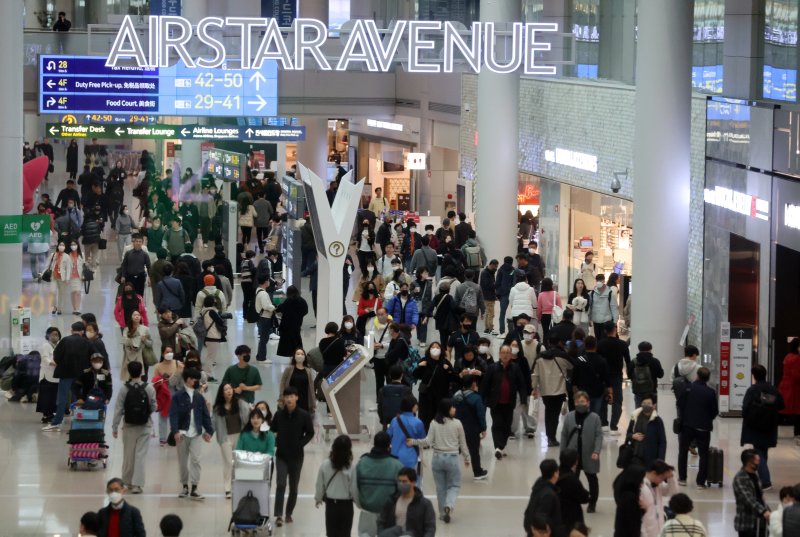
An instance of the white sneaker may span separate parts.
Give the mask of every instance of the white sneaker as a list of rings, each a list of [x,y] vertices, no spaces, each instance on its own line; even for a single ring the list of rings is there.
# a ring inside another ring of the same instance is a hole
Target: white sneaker
[[[496,337],[498,339],[504,339],[506,335],[504,334],[497,334]]]
[[[44,432],[60,432],[60,425],[54,425],[50,424],[43,427],[42,430]]]
[[[426,347],[426,343],[424,342],[419,342],[419,346],[420,348],[424,348]]]
[[[602,432],[608,434],[610,431],[610,427],[608,426],[602,426]]]
[[[492,330],[491,333],[491,335],[496,336],[500,335],[498,334],[500,333],[496,330]]]
[[[267,358],[264,362],[265,365],[272,365],[273,361],[271,359]]]
[[[618,430],[610,430],[610,436],[620,436],[621,432],[617,429]]]

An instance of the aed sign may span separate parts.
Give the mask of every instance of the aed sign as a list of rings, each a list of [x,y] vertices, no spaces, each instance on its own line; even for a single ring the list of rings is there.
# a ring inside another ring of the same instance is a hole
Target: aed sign
[[[471,71],[478,73],[483,69],[498,73],[523,73],[527,75],[555,75],[555,66],[537,64],[534,54],[551,50],[551,43],[537,40],[538,34],[558,32],[558,25],[554,23],[512,23],[474,22],[468,31],[461,30],[454,22],[409,20],[395,21],[389,30],[381,30],[373,20],[355,20],[351,28],[341,31],[343,45],[338,57],[331,58],[324,53],[323,47],[329,36],[326,24],[316,19],[295,18],[286,37],[275,18],[236,17],[205,17],[194,26],[181,16],[148,16],[149,29],[146,35],[147,53],[135,26],[133,17],[129,15],[124,18],[105,64],[110,69],[125,60],[132,60],[141,69],[167,68],[174,57],[182,61],[187,68],[220,68],[230,60],[225,41],[232,35],[239,35],[240,43],[234,56],[240,64],[239,69],[259,69],[265,61],[274,60],[285,70],[304,70],[307,66],[324,71],[344,71],[354,65],[372,72],[388,72],[394,62],[404,62],[406,72],[421,73],[453,72],[455,62],[465,63]],[[195,38],[201,45],[199,53],[194,46],[191,53],[187,45]]]

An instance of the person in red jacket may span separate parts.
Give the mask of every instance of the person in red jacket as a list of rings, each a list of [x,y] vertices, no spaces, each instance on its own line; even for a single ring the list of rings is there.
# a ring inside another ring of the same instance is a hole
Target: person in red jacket
[[[157,411],[159,422],[159,437],[161,446],[166,446],[169,432],[169,413],[171,402],[171,394],[169,386],[169,376],[155,375],[151,381],[156,393]]]
[[[800,338],[795,338],[790,342],[789,353],[784,357],[783,364],[783,374],[779,384],[778,388],[785,402],[785,408],[780,413],[792,416],[794,423],[794,434],[796,443],[800,444]]]

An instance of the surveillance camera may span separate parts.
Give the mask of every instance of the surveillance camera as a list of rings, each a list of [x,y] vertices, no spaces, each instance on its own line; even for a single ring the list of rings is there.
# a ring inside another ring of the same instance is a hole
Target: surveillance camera
[[[614,177],[611,182],[610,187],[613,193],[618,193],[621,189],[621,185],[620,180],[616,177]]]
[[[466,112],[470,112],[471,110],[471,103],[467,102],[465,103],[464,104],[464,111]]]

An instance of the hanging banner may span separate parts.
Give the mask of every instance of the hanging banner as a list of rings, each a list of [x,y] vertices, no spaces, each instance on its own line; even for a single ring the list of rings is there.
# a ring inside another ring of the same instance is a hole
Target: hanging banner
[[[261,0],[261,17],[276,19],[279,27],[290,27],[294,21],[297,11],[297,0]]]
[[[181,16],[181,0],[150,0],[150,15],[161,16]]]

